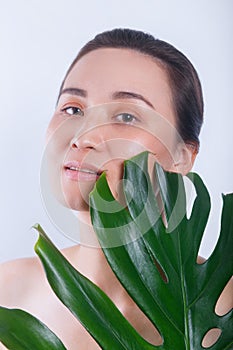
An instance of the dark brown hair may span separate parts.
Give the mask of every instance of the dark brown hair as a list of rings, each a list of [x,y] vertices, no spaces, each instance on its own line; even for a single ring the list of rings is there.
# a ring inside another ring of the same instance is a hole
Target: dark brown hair
[[[172,92],[172,96],[176,118],[178,131],[180,135],[185,143],[194,145],[198,151],[199,145],[199,135],[203,120],[203,98],[201,86],[197,72],[186,56],[169,43],[155,38],[151,35],[140,31],[129,29],[115,29],[104,32],[97,35],[82,48],[68,70],[62,84],[61,89],[68,74],[79,59],[91,51],[103,48],[123,48],[135,50],[151,57],[161,64],[167,74]]]

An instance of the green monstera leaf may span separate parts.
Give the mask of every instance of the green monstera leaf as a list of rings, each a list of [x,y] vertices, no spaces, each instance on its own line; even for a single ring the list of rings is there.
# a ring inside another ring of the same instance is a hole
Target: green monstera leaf
[[[214,312],[216,303],[224,287],[232,275],[233,267],[232,257],[233,237],[233,194],[223,196],[223,207],[221,233],[216,247],[209,259],[202,264],[197,264],[198,251],[207,221],[210,208],[210,202],[208,193],[198,174],[189,174],[189,178],[193,182],[197,194],[190,218],[186,214],[186,198],[182,175],[164,172],[159,165],[155,165],[155,177],[151,183],[148,173],[148,154],[144,153],[125,162],[124,181],[124,190],[127,204],[125,209],[117,204],[110,191],[104,174],[96,185],[96,189],[91,195],[91,209],[92,221],[108,261],[116,275],[130,295],[151,321],[156,326],[164,340],[163,345],[159,349],[197,350],[202,349],[202,340],[206,333],[213,328],[221,329],[221,335],[216,343],[210,349],[220,350],[233,348],[232,337],[233,333],[232,312],[220,317]],[[152,185],[155,181],[160,190],[156,199]],[[116,212],[108,209],[112,207],[117,208]],[[163,205],[157,205],[161,201]]]
[[[0,307],[0,341],[10,350],[40,350],[44,349],[59,350],[67,350],[62,343],[53,332],[48,329],[44,324],[31,315],[26,312],[22,310],[16,309],[9,309]]]
[[[186,214],[186,198],[182,176],[165,172],[157,164],[151,181],[148,173],[148,153],[143,153],[125,162],[123,185],[126,205],[124,206],[115,200],[108,186],[105,174],[101,175],[90,197],[91,213],[92,221],[103,250],[110,265],[117,277],[136,303],[159,331],[163,339],[163,344],[159,346],[152,345],[142,338],[129,323],[102,290],[73,268],[52,243],[39,225],[35,226],[40,235],[35,249],[43,264],[50,284],[55,293],[86,328],[104,350],[148,350],[152,349],[167,350],[196,350],[203,349],[202,342],[204,336],[212,328],[221,329],[221,335],[210,350],[233,349],[232,334],[232,312],[220,317],[214,311],[217,300],[232,273],[233,219],[233,194],[223,196],[223,206],[221,230],[218,242],[210,258],[201,265],[196,262],[199,248],[208,218],[210,207],[209,195],[199,176],[195,174],[188,175],[195,187],[197,195],[189,219]],[[0,309],[0,341],[5,340],[5,344],[11,349],[23,349],[17,345],[22,339],[13,336],[18,330],[19,324],[13,319],[15,310],[11,310],[12,318],[4,316],[5,309]],[[21,338],[28,340],[28,348],[37,349],[33,345],[37,338],[32,335],[29,340],[26,333],[30,331],[30,321],[21,332]],[[11,322],[17,327],[7,339],[4,333]],[[58,349],[57,344],[39,349]],[[31,320],[40,333],[40,325]],[[41,332],[41,338],[49,336]]]

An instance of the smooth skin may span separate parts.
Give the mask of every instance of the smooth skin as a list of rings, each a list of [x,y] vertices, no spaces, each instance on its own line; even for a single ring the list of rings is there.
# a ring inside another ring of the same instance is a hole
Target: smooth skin
[[[184,174],[191,170],[196,154],[195,149],[178,141],[176,135],[173,131],[176,125],[171,92],[166,73],[160,63],[145,55],[128,49],[98,49],[87,54],[77,62],[67,77],[53,117],[48,127],[47,140],[47,151],[51,166],[50,171],[53,179],[55,173],[58,181],[53,184],[53,190],[59,201],[79,213],[81,243],[91,242],[91,246],[80,244],[63,250],[62,252],[75,268],[103,289],[141,335],[154,344],[161,344],[162,340],[158,333],[121,286],[107,263],[102,251],[98,248],[93,229],[90,223],[87,198],[100,172],[106,170],[109,185],[115,197],[121,200],[119,185],[122,176],[123,160],[131,157],[145,150],[151,151],[156,159],[165,169]],[[5,263],[0,266],[0,305],[21,308],[35,315],[57,334],[69,350],[91,350],[100,348],[81,325],[61,303],[53,293],[49,286],[38,258],[28,258]],[[232,307],[232,289],[229,283],[218,302],[216,309],[217,313],[224,314]],[[156,120],[153,115],[163,116],[164,126],[163,132],[158,135]],[[68,165],[75,163],[80,164],[81,170],[69,169]],[[215,335],[211,334],[205,341],[206,346],[212,343]],[[114,109],[118,105],[131,106],[128,110]],[[137,111],[148,110],[148,119]],[[113,107],[115,114],[104,113]],[[204,261],[200,257],[198,262]]]

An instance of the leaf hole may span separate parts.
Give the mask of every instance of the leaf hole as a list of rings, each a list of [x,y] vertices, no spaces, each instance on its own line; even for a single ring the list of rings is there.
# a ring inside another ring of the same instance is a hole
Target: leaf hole
[[[124,316],[130,323],[135,330],[148,342],[152,345],[157,346],[161,346],[164,342],[163,338],[157,328],[132,299],[131,300],[132,304],[119,307],[118,305],[118,308],[120,311]]]
[[[213,328],[208,331],[207,332],[203,338],[202,343],[203,348],[209,348],[213,346],[216,343],[220,336],[222,332],[221,329],[217,328]]]
[[[193,205],[197,195],[195,187],[192,181],[186,176],[185,175],[183,179],[184,181],[185,190],[186,200],[186,213],[187,219],[190,219],[192,213]]]
[[[157,260],[153,257],[153,260],[156,267],[161,277],[165,283],[168,283],[168,279],[163,269]]]
[[[231,278],[226,285],[223,290],[219,297],[215,306],[215,313],[219,316],[223,316],[229,312],[233,306],[232,290],[233,288],[233,279]]]

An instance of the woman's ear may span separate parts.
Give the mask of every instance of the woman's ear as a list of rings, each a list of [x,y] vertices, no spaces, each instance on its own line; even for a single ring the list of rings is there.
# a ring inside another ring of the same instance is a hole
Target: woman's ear
[[[176,150],[176,159],[173,164],[173,166],[171,170],[173,172],[179,173],[183,175],[186,175],[192,168],[198,152],[198,148],[196,144],[191,144],[179,143]]]

